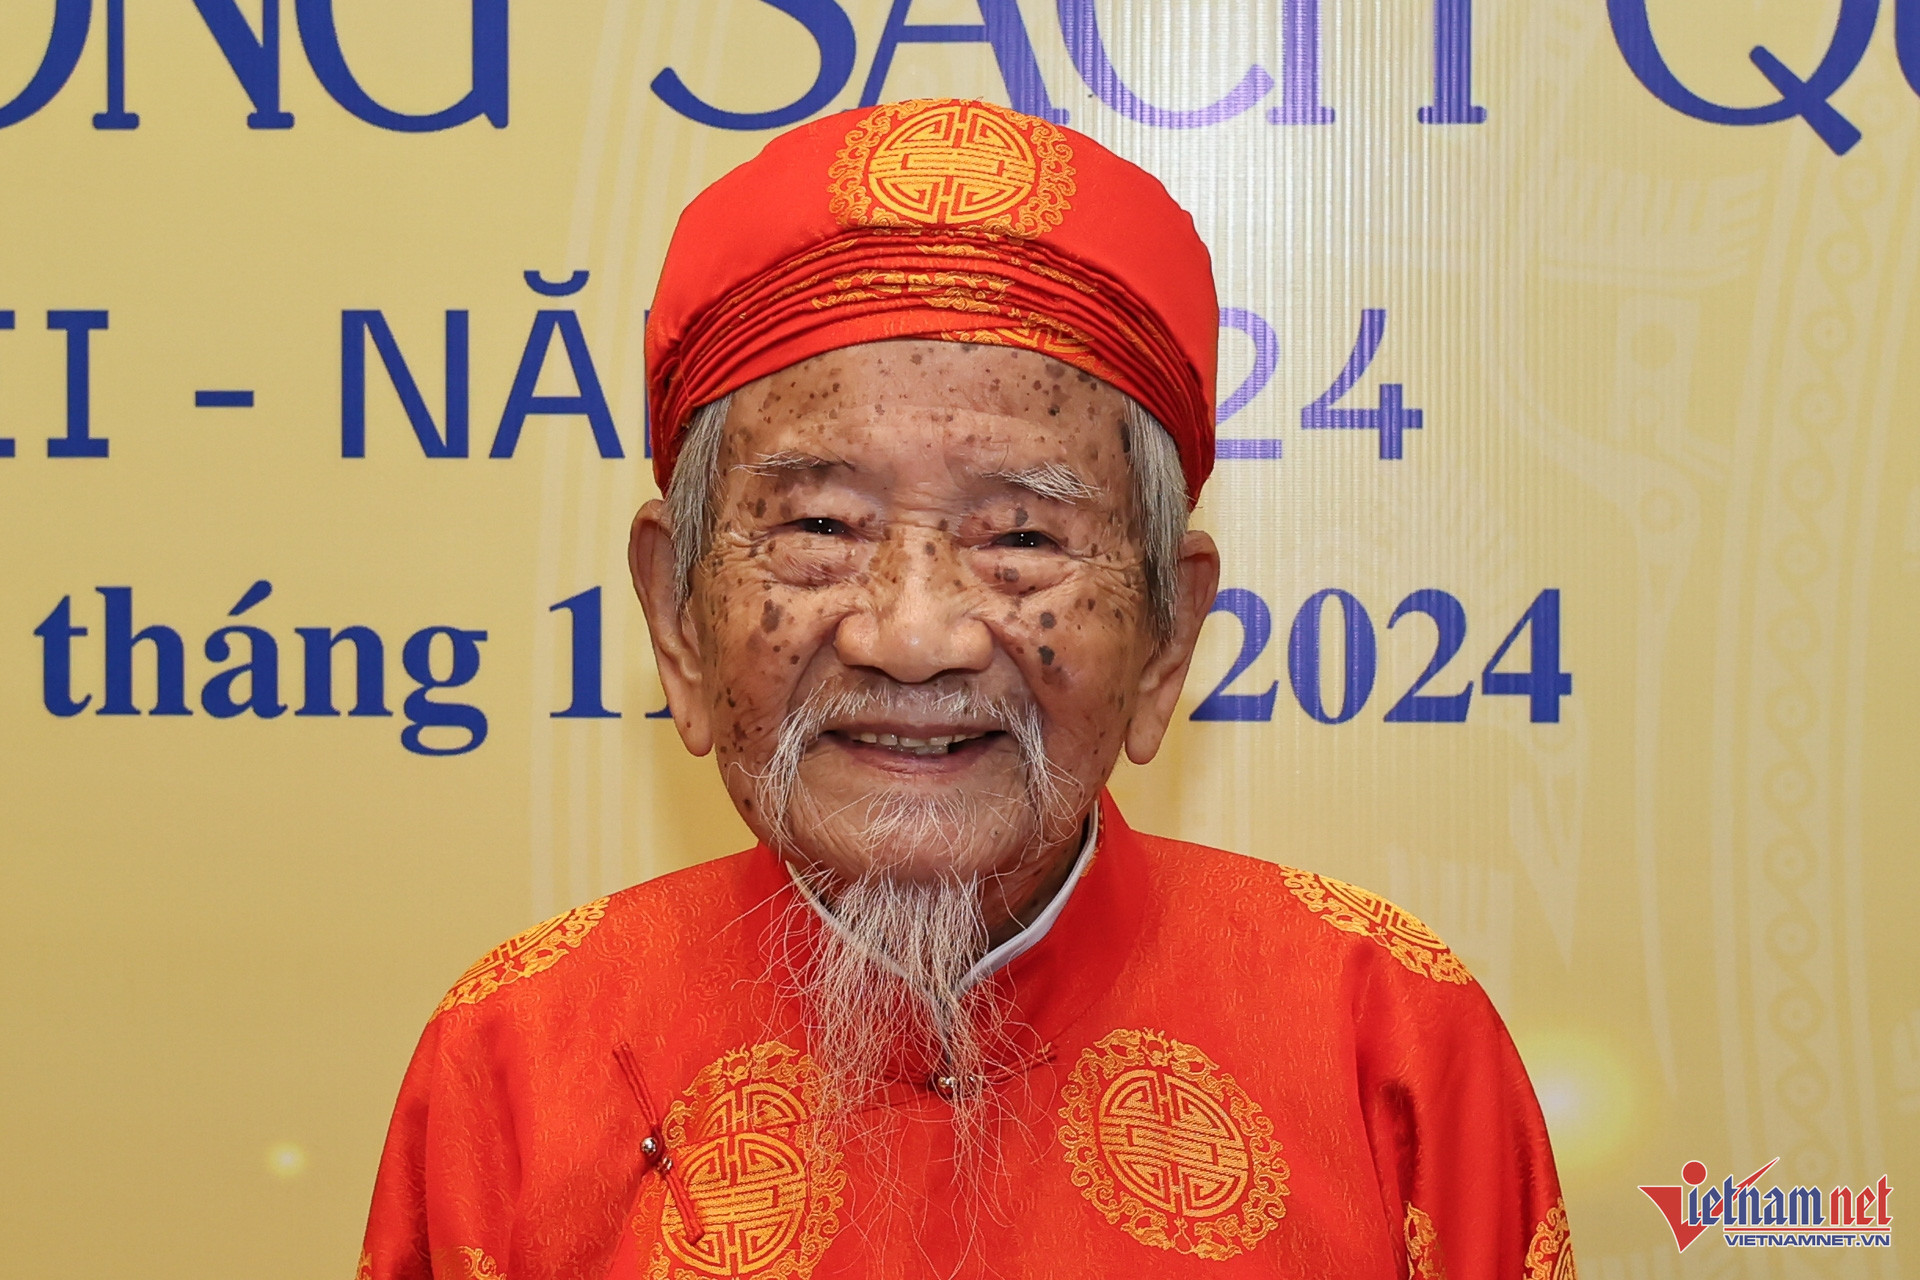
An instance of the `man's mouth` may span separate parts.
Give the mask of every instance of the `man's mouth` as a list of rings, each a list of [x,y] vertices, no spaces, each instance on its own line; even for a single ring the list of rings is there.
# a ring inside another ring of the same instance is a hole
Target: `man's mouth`
[[[997,735],[998,730],[985,730],[977,732],[931,735],[924,738],[885,732],[845,729],[832,732],[849,741],[882,747],[917,756],[943,756],[964,748],[969,744]]]

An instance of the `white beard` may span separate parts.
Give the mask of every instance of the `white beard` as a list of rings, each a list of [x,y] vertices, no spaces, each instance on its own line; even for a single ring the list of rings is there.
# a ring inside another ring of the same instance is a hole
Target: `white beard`
[[[905,878],[894,850],[952,847],[954,833],[985,821],[1024,834],[1021,860],[1070,836],[1080,821],[1081,789],[1048,758],[1037,708],[1028,703],[986,698],[966,684],[930,690],[881,682],[836,690],[820,688],[785,717],[773,757],[755,781],[756,804],[778,852],[792,855],[806,890],[832,919],[821,923],[812,907],[796,900],[775,940],[791,990],[805,1011],[821,1093],[820,1119],[843,1134],[884,1124],[887,1112],[867,1108],[890,1082],[885,1076],[900,1049],[923,1052],[956,1087],[941,1092],[950,1104],[957,1178],[981,1191],[1000,1164],[998,1143],[988,1141],[1002,1105],[988,1079],[991,1066],[1005,1055],[1006,1008],[989,981],[967,987],[964,980],[989,948],[982,893],[998,869],[962,865],[930,878]],[[792,839],[795,812],[813,818],[816,802],[800,778],[802,761],[826,724],[878,710],[996,723],[1019,749],[1023,786],[984,802],[997,812],[982,814],[982,798],[881,791],[866,799],[857,835],[870,870],[851,882],[828,871]]]
[[[807,875],[808,891],[830,905],[831,920],[817,930],[818,943],[796,969],[809,1023],[812,1053],[820,1080],[822,1118],[843,1127],[890,1083],[887,1074],[901,1048],[924,1050],[938,1064],[934,1073],[957,1082],[949,1094],[958,1156],[968,1162],[981,1152],[991,1092],[985,1084],[1005,1013],[989,984],[962,985],[988,947],[978,879],[943,878],[928,882],[905,882],[875,872],[825,898],[824,876]]]

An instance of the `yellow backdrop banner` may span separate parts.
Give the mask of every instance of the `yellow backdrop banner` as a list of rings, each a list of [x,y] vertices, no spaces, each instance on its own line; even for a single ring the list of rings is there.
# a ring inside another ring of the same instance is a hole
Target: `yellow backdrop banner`
[[[1892,1249],[1727,1250],[1716,1237],[1684,1253],[1640,1185],[1678,1184],[1684,1163],[1791,1184],[1915,1187],[1920,1171],[1919,787],[1920,351],[1909,318],[1920,267],[1920,0],[570,0],[194,0],[22,0],[0,8],[0,590],[0,1254],[20,1277],[343,1277],[351,1273],[386,1117],[415,1036],[447,985],[485,948],[542,916],[747,843],[708,763],[686,757],[669,723],[623,563],[626,522],[649,496],[641,332],[667,238],[684,203],[782,127],[866,101],[974,94],[1070,124],[1161,175],[1214,249],[1221,299],[1220,462],[1198,517],[1225,549],[1225,581],[1163,757],[1114,784],[1135,824],[1357,881],[1415,911],[1467,959],[1510,1024],[1545,1104],[1587,1276],[1899,1275]]]

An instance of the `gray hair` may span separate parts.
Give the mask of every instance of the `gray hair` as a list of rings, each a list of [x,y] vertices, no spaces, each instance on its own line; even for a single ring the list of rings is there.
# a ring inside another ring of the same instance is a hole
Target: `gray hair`
[[[1188,525],[1188,492],[1176,445],[1161,423],[1131,397],[1123,397],[1122,444],[1131,464],[1133,518],[1143,549],[1143,566],[1155,639],[1162,643],[1172,638],[1176,617],[1179,547]],[[731,393],[694,411],[689,420],[680,453],[665,496],[675,553],[678,601],[683,607],[690,596],[694,571],[706,554],[713,534],[722,437],[732,398]]]

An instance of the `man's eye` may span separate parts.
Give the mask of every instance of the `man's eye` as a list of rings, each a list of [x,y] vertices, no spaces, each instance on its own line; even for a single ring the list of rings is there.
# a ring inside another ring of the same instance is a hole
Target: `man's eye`
[[[1026,529],[1012,531],[995,539],[992,546],[1017,549],[1045,549],[1056,545],[1055,540],[1046,534],[1037,530]]]
[[[794,527],[802,532],[829,537],[839,537],[850,532],[849,526],[840,520],[828,517],[805,517],[793,522]]]

